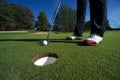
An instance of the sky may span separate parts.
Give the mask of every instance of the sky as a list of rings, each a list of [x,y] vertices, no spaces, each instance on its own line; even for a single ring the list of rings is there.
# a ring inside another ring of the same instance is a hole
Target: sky
[[[37,16],[38,16],[40,12],[44,11],[45,12],[48,19],[50,23],[51,23],[53,15],[55,11],[58,4],[58,0],[5,0],[9,3],[15,3],[23,5],[29,7],[33,13],[34,14],[35,20],[37,20]],[[108,0],[108,12],[107,14],[110,25],[112,28],[120,28],[120,0]],[[74,9],[76,9],[76,0],[62,0],[61,5],[66,4]],[[86,21],[90,19],[90,18],[89,14],[90,16],[89,9],[89,3],[87,6]]]

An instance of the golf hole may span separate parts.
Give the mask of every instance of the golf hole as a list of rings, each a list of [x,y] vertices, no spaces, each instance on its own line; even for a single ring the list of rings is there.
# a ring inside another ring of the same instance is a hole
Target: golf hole
[[[41,54],[34,57],[33,60],[32,60],[34,65],[39,66],[43,66],[55,63],[57,61],[58,57],[59,56],[54,53],[47,53],[45,54]]]

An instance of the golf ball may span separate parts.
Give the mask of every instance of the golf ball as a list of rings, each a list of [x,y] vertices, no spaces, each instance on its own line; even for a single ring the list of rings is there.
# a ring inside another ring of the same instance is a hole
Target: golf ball
[[[47,40],[43,40],[43,45],[47,46],[46,45],[48,44]]]

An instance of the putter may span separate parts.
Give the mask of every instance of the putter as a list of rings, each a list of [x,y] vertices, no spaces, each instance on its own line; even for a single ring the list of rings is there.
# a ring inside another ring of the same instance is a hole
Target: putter
[[[63,0],[58,0],[58,5],[55,11],[55,13],[52,19],[52,20],[51,24],[52,22],[50,29],[49,27],[49,31],[47,36],[47,40],[49,43],[49,37],[53,27],[54,23],[55,20],[59,10],[61,5],[61,1]]]

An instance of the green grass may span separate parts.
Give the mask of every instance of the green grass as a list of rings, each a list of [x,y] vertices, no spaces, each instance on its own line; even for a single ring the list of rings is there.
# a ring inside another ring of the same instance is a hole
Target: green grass
[[[79,45],[78,47],[77,43],[81,43],[83,42],[78,40],[70,41],[64,40],[65,37],[70,35],[73,33],[67,33],[51,34],[50,36],[51,42],[46,46],[41,46],[40,43],[41,40],[46,39],[46,35],[35,34],[25,33],[0,33],[0,80],[120,80],[120,32],[118,31],[107,31],[104,36],[104,40],[100,45],[94,46],[89,46]],[[51,65],[40,67],[33,65],[32,60],[36,55],[45,53],[50,52],[51,52],[56,53],[59,57],[56,63]],[[85,39],[89,34],[90,33],[86,32],[85,31],[83,39]]]

